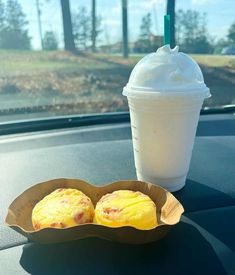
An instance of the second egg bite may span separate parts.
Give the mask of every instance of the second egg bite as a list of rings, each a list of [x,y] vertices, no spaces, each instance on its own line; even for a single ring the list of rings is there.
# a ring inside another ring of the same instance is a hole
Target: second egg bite
[[[131,226],[143,230],[154,229],[157,225],[156,205],[150,198],[150,197],[138,191],[136,192],[129,190],[119,190],[112,193],[104,195],[98,202],[95,209],[95,214],[94,221],[98,224],[113,227]]]

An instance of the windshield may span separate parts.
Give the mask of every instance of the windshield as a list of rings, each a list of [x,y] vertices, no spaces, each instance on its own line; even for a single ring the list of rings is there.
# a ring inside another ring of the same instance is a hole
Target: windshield
[[[187,0],[170,1],[158,0],[121,0],[78,1],[72,0],[0,0],[0,122],[57,116],[128,111],[127,99],[122,94],[123,88],[128,81],[131,71],[136,63],[146,54],[154,51],[163,44],[163,18],[166,13],[171,13],[174,23],[172,27],[173,34],[171,43],[179,45],[180,50],[191,55],[199,64],[202,70],[206,84],[210,89],[212,97],[204,101],[203,108],[216,107],[226,105],[235,104],[234,79],[235,65],[235,21],[234,17],[235,1]]]

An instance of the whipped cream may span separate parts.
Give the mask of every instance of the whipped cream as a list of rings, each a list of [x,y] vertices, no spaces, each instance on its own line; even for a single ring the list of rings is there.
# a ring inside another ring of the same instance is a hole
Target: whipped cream
[[[169,45],[164,45],[166,46],[161,47],[154,53],[148,54],[137,63],[132,72],[130,76],[129,81],[124,90],[124,96],[125,94],[125,89],[131,93],[131,90],[138,91],[156,92],[161,93],[184,92],[192,90],[205,90],[206,96],[210,96],[209,90],[205,85],[203,76],[200,68],[196,62],[189,56],[179,51],[179,47],[177,46],[172,50]]]

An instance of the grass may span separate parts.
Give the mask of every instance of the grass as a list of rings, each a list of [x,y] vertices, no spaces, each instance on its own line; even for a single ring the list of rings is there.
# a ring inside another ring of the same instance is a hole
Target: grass
[[[197,62],[202,65],[208,66],[211,67],[226,67],[235,68],[235,56],[227,55],[216,55],[196,54],[190,54],[191,57]],[[120,55],[113,55],[101,54],[96,56],[101,59],[106,59],[120,64],[129,65],[135,65],[144,55],[139,54],[135,55],[130,55],[128,59],[127,60],[123,59]]]
[[[42,51],[44,52],[34,51],[13,51],[1,50],[0,53],[1,66],[0,69],[0,75],[14,75],[42,73],[55,72],[64,70],[65,72],[68,71],[77,70],[82,71],[86,70],[102,69],[110,67],[104,62],[84,56],[82,57],[76,56],[70,53],[64,52],[50,52]]]
[[[76,70],[89,71],[101,69],[107,69],[114,66],[114,64],[133,67],[144,55],[130,55],[129,59],[124,59],[119,55],[114,55],[100,54],[84,56],[83,57],[75,56],[69,53],[63,52],[30,51],[14,51],[0,50],[0,61],[1,59],[0,75],[34,73],[41,73],[54,72],[63,70],[67,71]],[[192,56],[199,64],[211,67],[224,67],[235,68],[235,56],[209,55],[203,55],[193,54]]]
[[[205,65],[211,67],[226,67],[235,68],[235,56],[227,55],[229,56],[223,55],[202,55],[194,54],[190,55],[200,64]]]
[[[19,103],[19,108],[26,104],[30,105],[41,104],[54,105],[55,109],[51,110],[57,114],[70,113],[77,113],[117,111],[127,110],[127,103],[121,92],[128,80],[131,71],[134,66],[144,55],[130,55],[129,59],[124,59],[119,55],[95,54],[80,55],[75,55],[71,53],[60,51],[51,52],[13,51],[0,50],[0,58],[1,62],[0,71],[0,95],[1,105],[0,110],[6,108],[11,108]],[[234,89],[234,80],[235,56],[203,55],[191,55],[195,60],[202,65],[203,73],[207,84],[211,89],[213,97],[206,102],[210,106],[229,104],[235,102]],[[66,109],[66,104],[71,107]]]

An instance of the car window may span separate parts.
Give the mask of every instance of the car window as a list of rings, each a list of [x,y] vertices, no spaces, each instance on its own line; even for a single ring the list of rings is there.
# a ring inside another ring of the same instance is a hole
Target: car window
[[[6,122],[15,120],[19,121],[27,119],[80,114],[117,112],[128,111],[127,99],[122,95],[122,90],[128,81],[129,76],[135,64],[145,55],[154,51],[163,44],[163,16],[170,11],[175,15],[175,44],[179,46],[181,51],[188,53],[199,63],[204,75],[205,82],[211,91],[212,97],[204,102],[203,108],[212,108],[225,105],[235,104],[234,84],[235,56],[235,26],[234,13],[235,1],[187,0],[170,1],[158,0],[113,0],[71,1],[47,0],[0,0],[0,122]]]

